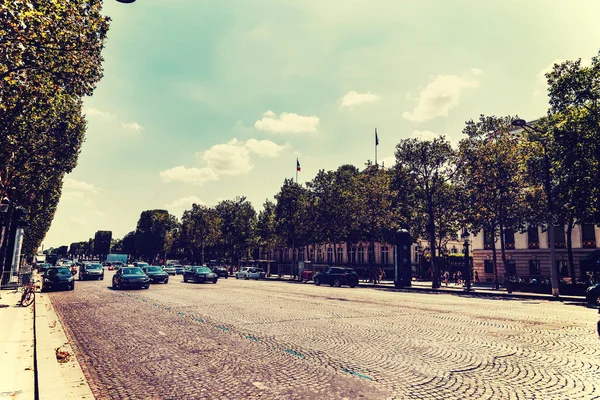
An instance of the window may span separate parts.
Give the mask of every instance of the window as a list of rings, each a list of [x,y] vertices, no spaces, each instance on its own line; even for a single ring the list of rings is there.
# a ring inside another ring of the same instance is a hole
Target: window
[[[511,260],[512,261],[507,261],[507,265],[506,266],[508,275],[512,276],[516,275],[516,262]]]
[[[389,250],[387,246],[382,246],[381,249],[381,264],[389,264]]]
[[[515,249],[515,235],[513,230],[511,229],[508,229],[504,230],[504,235],[505,249]]]
[[[343,262],[343,258],[344,250],[341,246],[337,248],[337,254],[336,263],[338,264],[342,264]]]
[[[539,249],[539,240],[538,227],[536,226],[530,226],[527,231],[528,239],[528,248],[531,249]]]
[[[363,264],[364,264],[365,260],[365,254],[364,256],[365,250],[366,249],[362,246],[361,245],[358,249],[358,263]]]
[[[317,261],[318,263],[322,263],[323,261],[322,249],[319,247],[317,250]]]
[[[305,259],[305,250],[304,248],[300,248],[299,250],[298,248],[298,258],[300,261],[304,261]]]
[[[352,264],[356,264],[356,255],[357,251],[356,247],[352,247],[350,252],[350,256],[351,262]]]
[[[329,247],[327,249],[327,262],[328,264],[332,264],[333,262],[333,248]]]
[[[314,262],[315,261],[314,256],[314,248],[310,248],[309,251],[309,258],[311,262]]]
[[[371,244],[368,248],[368,259],[370,264],[374,264],[376,261],[375,259],[374,246],[371,246]]]
[[[585,248],[596,248],[595,228],[594,224],[583,224],[581,225],[582,237],[582,247]]]
[[[529,260],[529,275],[536,276],[540,275],[540,261],[538,260]]]
[[[566,237],[564,227],[564,225],[558,225],[554,226],[554,235],[555,247],[560,249],[565,248],[566,248]]]
[[[492,249],[494,243],[493,242],[492,232],[489,230],[484,229],[483,233],[484,235],[484,249]]]
[[[484,272],[487,273],[494,273],[493,262],[492,260],[484,260]]]
[[[559,271],[560,278],[561,277],[568,277],[569,275],[568,266],[568,262],[565,260],[557,260],[557,264]]]

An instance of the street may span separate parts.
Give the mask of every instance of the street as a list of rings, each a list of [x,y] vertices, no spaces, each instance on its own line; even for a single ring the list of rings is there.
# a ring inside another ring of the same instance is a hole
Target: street
[[[216,284],[183,283],[180,276],[171,276],[169,284],[154,284],[147,290],[117,291],[110,289],[112,272],[107,271],[104,281],[77,281],[75,291],[57,292],[48,294],[97,399],[253,399],[257,398],[298,399],[435,399],[501,399],[516,398],[539,399],[600,399],[600,342],[596,333],[597,311],[582,305],[548,301],[491,299],[456,295],[390,291],[384,289],[319,286],[287,282],[222,279]]]

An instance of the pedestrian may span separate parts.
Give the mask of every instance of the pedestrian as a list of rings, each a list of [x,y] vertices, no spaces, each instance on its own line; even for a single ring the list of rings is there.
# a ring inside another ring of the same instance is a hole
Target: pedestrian
[[[480,283],[479,280],[479,276],[477,271],[475,271],[475,283],[478,283],[476,284]]]
[[[443,280],[446,286],[448,286],[449,281],[449,277],[450,275],[448,271],[446,270],[443,275]]]
[[[456,283],[459,287],[460,286],[462,285],[462,275],[461,271],[458,271],[456,275]]]

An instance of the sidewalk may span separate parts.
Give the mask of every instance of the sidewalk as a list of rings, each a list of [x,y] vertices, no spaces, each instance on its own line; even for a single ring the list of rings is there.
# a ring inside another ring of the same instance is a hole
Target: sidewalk
[[[29,400],[38,399],[42,400],[75,399],[94,399],[93,395],[70,345],[67,340],[61,324],[46,294],[37,292],[34,304],[28,307],[16,306],[22,294],[13,290],[0,290],[0,297],[0,377],[0,400],[8,399]],[[39,281],[39,275],[32,278]],[[59,357],[64,362],[59,362]]]

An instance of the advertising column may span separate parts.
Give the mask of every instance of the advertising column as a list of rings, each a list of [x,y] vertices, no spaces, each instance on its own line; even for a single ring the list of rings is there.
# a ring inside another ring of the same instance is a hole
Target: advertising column
[[[11,272],[10,281],[14,282],[18,281],[18,276],[20,265],[21,251],[23,242],[24,232],[23,228],[20,227],[16,229],[14,248],[13,251],[13,255]]]

